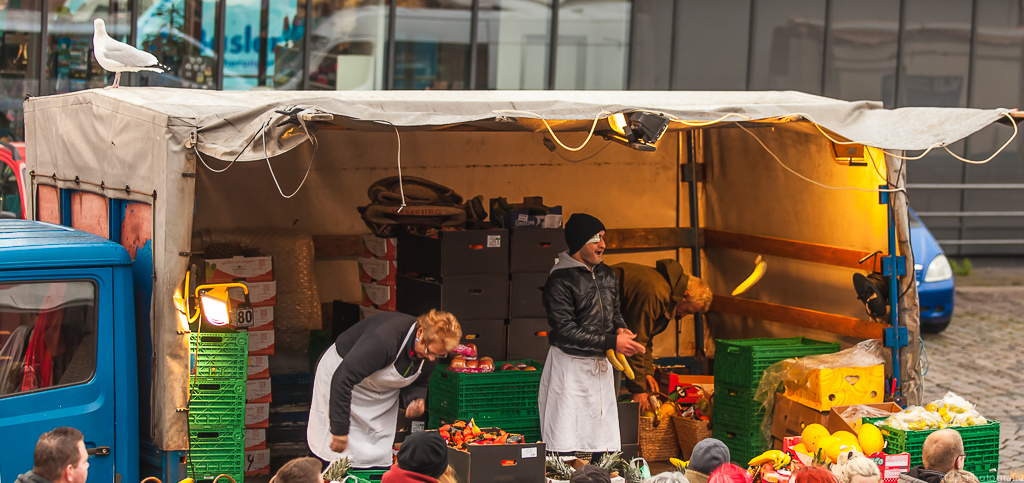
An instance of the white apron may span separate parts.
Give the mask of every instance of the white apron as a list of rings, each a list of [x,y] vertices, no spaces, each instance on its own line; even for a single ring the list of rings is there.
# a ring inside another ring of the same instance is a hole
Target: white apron
[[[331,451],[330,444],[332,437],[329,418],[331,383],[334,375],[343,360],[338,354],[333,343],[326,351],[317,365],[307,432],[307,442],[313,453],[322,460],[331,461],[347,456],[354,467],[359,468],[378,466],[388,467],[393,464],[392,449],[396,430],[400,390],[414,382],[422,372],[423,360],[415,373],[405,378],[393,367],[398,357],[387,367],[377,371],[353,387],[350,414],[350,426],[347,449],[342,453]],[[414,323],[398,350],[402,351],[417,328]]]
[[[595,452],[620,451],[621,444],[614,386],[614,373],[608,360],[602,356],[589,357],[568,355],[552,345],[548,353],[539,387],[538,404],[542,436],[548,452]]]

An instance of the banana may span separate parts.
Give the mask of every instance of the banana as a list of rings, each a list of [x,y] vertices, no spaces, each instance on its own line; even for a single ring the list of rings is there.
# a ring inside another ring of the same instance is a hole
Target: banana
[[[621,353],[615,352],[615,355],[618,359],[622,367],[622,370],[629,379],[632,380],[636,377],[634,372],[631,368],[625,356]]]
[[[778,450],[769,450],[752,459],[748,464],[748,466],[755,467],[767,463],[771,463],[777,468],[786,466],[791,462],[791,458],[788,454]]]
[[[681,471],[687,467],[689,463],[688,461],[683,461],[676,458],[671,458],[669,459],[670,463],[674,465],[676,469]]]
[[[617,353],[612,349],[606,350],[606,357],[613,367],[614,368],[619,371],[625,371],[620,362],[617,358]]]
[[[734,289],[731,294],[732,296],[736,296],[745,292],[748,290],[762,278],[766,272],[767,268],[767,263],[762,258],[762,256],[758,255],[755,261],[755,267],[751,275]]]

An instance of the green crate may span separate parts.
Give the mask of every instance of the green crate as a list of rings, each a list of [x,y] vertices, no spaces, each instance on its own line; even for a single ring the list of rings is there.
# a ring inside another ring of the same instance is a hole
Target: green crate
[[[248,332],[240,332],[236,333],[189,333],[189,346],[193,377],[206,378],[212,377],[225,378],[239,378],[244,381],[247,377],[248,349]],[[196,346],[198,340],[198,354]]]
[[[750,426],[739,424],[731,424],[719,419],[714,414],[712,428],[713,437],[722,441],[729,447],[733,461],[745,462],[771,448],[771,441],[762,435],[759,425]]]
[[[246,384],[245,380],[234,381],[220,378],[214,379],[201,378],[192,380],[190,385],[189,424],[198,427],[242,427],[244,423]]]
[[[953,427],[949,428],[959,432],[963,441],[966,458],[965,470],[972,472],[982,481],[995,479],[999,460],[1000,422],[991,420],[985,425],[962,427]],[[883,425],[878,427],[882,432],[886,445],[885,452],[889,454],[901,453],[905,452],[911,455],[910,467],[917,466],[923,464],[921,456],[924,442],[928,435],[938,430],[902,430]],[[887,418],[863,418],[863,424],[870,424]]]
[[[387,470],[358,469],[357,469],[352,469],[348,470],[347,475],[354,476],[360,480],[360,482],[366,481],[369,482],[377,482],[381,481],[383,475]]]
[[[714,377],[716,381],[754,387],[758,385],[765,370],[774,363],[790,358],[839,352],[839,343],[829,343],[800,337],[798,338],[770,338],[731,340],[716,340]]]
[[[721,420],[737,424],[742,423],[746,425],[755,424],[759,426],[763,420],[766,412],[762,404],[754,399],[755,390],[743,385],[716,381],[713,402],[713,415]]]
[[[505,418],[538,417],[537,398],[543,365],[531,359],[512,361],[495,361],[496,368],[507,362],[514,363],[523,362],[538,369],[537,371],[500,371],[476,374],[453,372],[447,366],[435,369],[430,381],[428,395],[428,407],[430,412],[437,412],[449,418],[468,420],[472,418]]]
[[[187,458],[187,470],[189,474],[195,473],[197,482],[210,483],[220,474],[225,474],[235,479],[237,483],[242,483],[244,471],[244,429],[240,426],[232,428],[209,429],[203,428],[190,428],[189,435],[189,449],[186,454]],[[222,478],[218,483],[231,483],[227,480]]]
[[[539,418],[534,417],[530,418],[493,418],[473,419],[479,428],[498,428],[509,433],[518,434],[522,434],[526,442],[533,442],[542,440],[542,436],[540,430]],[[428,421],[428,429],[436,429],[444,425],[455,421],[458,418],[449,418],[431,412]]]

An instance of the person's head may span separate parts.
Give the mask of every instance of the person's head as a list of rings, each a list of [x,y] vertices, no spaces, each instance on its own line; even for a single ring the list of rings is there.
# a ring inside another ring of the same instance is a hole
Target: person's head
[[[837,483],[838,480],[834,474],[823,466],[805,466],[794,471],[790,478],[790,483]]]
[[[752,477],[747,470],[737,465],[730,463],[722,465],[711,473],[709,477],[708,483],[751,483]]]
[[[881,480],[881,473],[876,463],[872,460],[861,454],[855,454],[849,458],[843,466],[840,475],[841,483],[879,483]]]
[[[437,479],[443,475],[448,467],[448,454],[447,445],[442,437],[436,432],[414,432],[407,437],[402,444],[397,455],[397,464],[400,469]]]
[[[459,483],[458,478],[454,470],[451,466],[448,466],[445,471],[441,476],[437,478],[438,483]]]
[[[443,357],[450,351],[455,348],[462,336],[461,327],[453,314],[446,312],[432,309],[429,313],[420,316],[417,320],[418,325],[414,347],[414,351],[418,357],[432,361],[439,357]]]
[[[710,287],[702,279],[693,276],[689,276],[686,284],[686,288],[681,297],[676,303],[674,309],[674,316],[678,319],[696,313],[703,313],[708,311],[710,307],[712,299],[712,293]]]
[[[923,445],[922,454],[923,465],[925,469],[946,473],[955,469],[963,469],[964,449],[961,436],[957,431],[950,429],[943,429],[930,434],[926,439]]]
[[[68,427],[59,427],[40,436],[34,451],[33,472],[38,475],[55,483],[85,483],[88,475],[88,456],[84,443],[84,436],[79,430]]]
[[[973,473],[959,469],[948,471],[941,480],[942,483],[979,483],[979,479]],[[1010,478],[1014,478],[1012,474]]]
[[[568,252],[570,256],[591,268],[602,263],[604,250],[606,246],[604,241],[605,227],[601,221],[591,215],[583,213],[574,213],[565,224],[564,233],[568,248]]]
[[[592,464],[587,464],[574,471],[569,481],[571,483],[611,483],[611,478],[609,473],[599,466]]]
[[[683,473],[671,471],[666,471],[653,476],[643,481],[643,483],[690,483],[689,481]]]
[[[272,483],[322,483],[323,479],[321,475],[322,465],[319,459],[311,457],[294,458],[282,466],[270,481]]]
[[[695,445],[692,451],[688,469],[701,473],[705,475],[709,475],[724,464],[730,463],[730,452],[728,447],[720,440],[713,438],[706,438]]]

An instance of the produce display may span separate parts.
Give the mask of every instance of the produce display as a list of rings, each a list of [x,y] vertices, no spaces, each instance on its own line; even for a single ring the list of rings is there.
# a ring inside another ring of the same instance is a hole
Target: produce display
[[[622,458],[621,451],[612,453],[605,453],[596,465],[606,470],[613,479],[621,477],[628,483],[639,483],[650,476],[650,471],[643,459],[639,458],[629,461]],[[583,460],[573,460],[568,462],[558,455],[550,454],[546,460],[546,474],[548,481],[569,481],[576,469],[590,462]]]
[[[344,457],[337,460],[332,461],[322,473],[322,478],[325,483],[336,482],[341,482],[345,480],[352,467],[348,457]]]
[[[635,379],[635,374],[628,363],[628,362],[624,355],[612,349],[608,349],[606,352],[606,356],[608,360],[615,369],[625,374],[631,380]]]
[[[843,430],[831,433],[823,426],[819,424],[811,424],[803,429],[801,436],[801,443],[796,445],[792,448],[794,452],[815,457],[819,459],[833,463],[837,461],[840,453],[845,450],[853,449],[860,453],[870,456],[881,453],[884,448],[883,436],[878,428],[870,425],[862,426],[859,436]]]
[[[657,382],[653,377],[648,375],[647,380],[650,392],[648,397],[649,409],[642,416],[647,417],[655,417],[662,418],[676,416],[699,421],[709,421],[712,405],[700,386],[677,386],[675,391],[667,395],[660,392]],[[698,395],[695,401],[688,404],[682,402],[685,400],[693,400],[689,390],[696,388]]]
[[[438,429],[439,434],[444,438],[449,447],[464,451],[467,451],[466,445],[495,445],[518,444],[524,443],[524,437],[520,434],[512,434],[498,428],[481,429],[475,423],[475,419],[468,422],[458,421],[451,424],[446,424]]]
[[[943,398],[932,402],[923,407],[917,406],[911,406],[902,411],[891,416],[878,424],[901,430],[919,430],[942,429],[949,427],[967,427],[988,424],[988,420],[978,412],[973,404],[952,392],[948,392]]]

